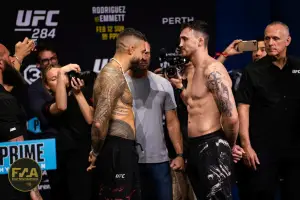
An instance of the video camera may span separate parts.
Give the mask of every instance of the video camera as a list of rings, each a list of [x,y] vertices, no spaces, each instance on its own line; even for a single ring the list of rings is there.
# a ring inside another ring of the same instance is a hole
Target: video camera
[[[159,57],[160,63],[163,69],[163,74],[170,78],[174,78],[178,77],[179,73],[183,70],[184,65],[188,63],[189,61],[188,59],[180,55],[180,50],[178,47],[175,52],[176,53],[167,53],[165,49],[163,47],[160,51],[160,55]]]

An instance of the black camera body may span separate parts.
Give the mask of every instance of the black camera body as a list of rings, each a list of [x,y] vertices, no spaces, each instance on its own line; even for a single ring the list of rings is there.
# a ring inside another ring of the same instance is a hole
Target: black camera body
[[[178,48],[175,53],[168,53],[164,50],[166,49],[161,49],[161,53],[159,58],[161,65],[163,69],[163,74],[164,74],[170,78],[176,78],[182,70],[185,64],[186,64],[190,61],[188,59],[180,55]]]
[[[83,80],[85,84],[85,86],[93,86],[95,80],[97,76],[97,73],[96,73],[92,71],[86,71],[78,73],[79,72],[73,71],[71,71],[67,73],[67,77],[68,77],[70,81],[73,78],[78,78]]]
[[[71,71],[67,73],[67,75],[70,81],[72,78],[77,78],[81,79],[81,73],[79,73],[75,71]]]

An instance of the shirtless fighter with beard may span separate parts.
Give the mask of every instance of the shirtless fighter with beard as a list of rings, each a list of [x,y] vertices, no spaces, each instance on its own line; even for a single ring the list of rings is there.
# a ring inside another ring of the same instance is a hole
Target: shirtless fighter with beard
[[[227,71],[223,65],[208,55],[208,49],[207,49],[209,37],[207,24],[202,21],[195,21],[183,26],[180,36],[180,45],[182,56],[186,57],[191,60],[194,67],[194,74],[191,82],[188,82],[187,88],[183,88],[181,83],[182,94],[181,95],[188,109],[188,122],[189,150],[187,170],[194,191],[198,199],[227,199],[232,199],[231,188],[231,180],[233,161],[231,149],[237,152],[235,144],[239,127],[239,123],[237,111],[234,98],[231,90],[232,84]],[[173,84],[178,85],[179,79],[171,80]],[[240,155],[242,151],[240,148]]]
[[[110,199],[140,199],[140,192],[138,172],[138,157],[135,144],[135,129],[133,107],[133,98],[125,78],[124,73],[132,67],[139,64],[145,51],[145,45],[146,37],[140,32],[132,28],[128,28],[120,33],[116,41],[116,52],[114,56],[106,66],[99,73],[94,85],[94,121],[92,125],[92,148],[89,159],[91,164],[88,170],[94,169],[95,165],[96,157],[99,162],[96,169],[99,177],[99,200]]]

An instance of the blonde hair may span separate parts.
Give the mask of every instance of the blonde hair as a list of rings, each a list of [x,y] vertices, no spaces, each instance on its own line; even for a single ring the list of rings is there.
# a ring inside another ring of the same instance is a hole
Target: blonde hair
[[[47,76],[46,76],[49,71],[53,68],[61,68],[61,66],[57,64],[50,64],[50,65],[46,67],[41,70],[41,75],[42,81],[44,85],[48,83],[47,80]]]

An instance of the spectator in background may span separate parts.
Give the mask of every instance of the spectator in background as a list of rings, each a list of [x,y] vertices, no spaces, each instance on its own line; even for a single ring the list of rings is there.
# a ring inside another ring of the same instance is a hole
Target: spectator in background
[[[243,159],[245,164],[239,182],[239,188],[242,200],[273,200],[279,183],[279,175],[284,179],[283,184],[282,199],[293,200],[299,199],[298,191],[300,175],[300,150],[299,139],[300,97],[299,85],[300,81],[299,71],[300,69],[300,59],[287,55],[287,49],[291,42],[291,38],[288,26],[281,22],[273,22],[266,27],[265,32],[265,47],[268,55],[255,62],[248,65],[244,70],[239,89],[237,93],[238,111],[240,119],[240,129],[239,133],[242,147],[246,151]]]
[[[238,39],[236,40],[235,40],[220,54],[217,60],[223,63],[225,62],[227,58],[232,56],[241,54],[244,52],[241,52],[237,51],[236,46],[239,43],[243,41],[243,40]],[[256,39],[258,48],[257,51],[253,51],[252,54],[252,61],[254,62],[258,60],[267,55],[265,48],[264,38],[262,37],[260,37]]]
[[[196,200],[196,197],[194,193],[191,185],[187,176],[186,172],[182,171],[171,170],[173,190],[173,200]],[[173,87],[175,99],[177,106],[177,110],[181,133],[182,133],[183,143],[184,155],[187,155],[188,151],[188,134],[187,130],[188,126],[188,115],[186,106],[182,100],[180,95],[182,91],[180,88],[178,90],[174,85]],[[194,69],[191,62],[190,62],[184,66],[181,76],[182,76],[182,81],[185,88],[188,81],[192,81],[193,76],[194,72]],[[168,136],[168,131],[164,116],[164,129],[166,141],[167,146],[170,159],[176,158],[176,153],[174,148]],[[163,77],[167,78],[163,72],[162,68],[158,68],[153,72]]]
[[[18,42],[15,47],[15,52],[14,56],[10,56],[8,49],[4,45],[0,44],[0,142],[10,142],[23,141],[26,137],[26,114],[21,104],[17,100],[11,93],[12,89],[22,86],[25,82],[19,72],[23,60],[34,48],[34,44],[32,40],[25,38],[23,42]],[[27,200],[30,194],[17,191],[16,189],[12,187],[8,180],[7,175],[0,175],[0,186],[1,188],[0,193],[1,199],[12,200]],[[36,186],[30,193],[31,199],[36,200],[42,200],[42,199]]]
[[[182,137],[180,131],[180,126],[177,115],[176,108],[176,104],[171,84],[165,79],[149,71],[148,68],[150,64],[151,54],[150,44],[146,41],[146,50],[143,55],[143,58],[137,67],[130,69],[126,75],[126,79],[132,93],[134,101],[135,120],[136,130],[136,141],[142,145],[142,150],[138,145],[137,150],[139,154],[139,164],[141,180],[142,196],[143,200],[149,199],[164,200],[172,200],[172,183],[170,165],[173,170],[183,170],[184,166]],[[166,124],[171,142],[175,150],[175,154],[171,161],[169,161],[168,152],[166,145],[163,129],[163,113],[166,117]]]
[[[47,102],[52,100],[53,96],[47,90],[44,86],[42,80],[41,76],[35,82],[30,85],[28,89],[29,107],[29,114],[39,119],[42,132],[42,133],[36,136],[35,137],[39,139],[46,138],[55,138],[55,135],[58,134],[57,130],[50,126],[47,119],[44,115],[42,111],[43,105]],[[53,47],[50,45],[46,46],[45,44],[40,44],[37,48],[37,53],[36,51],[37,56],[36,60],[37,60],[36,66],[41,71],[51,64],[55,65],[59,63],[57,54]]]
[[[243,53],[236,50],[236,45],[242,41],[243,40],[234,40],[220,55],[217,60],[221,62],[222,63],[224,63],[228,57],[229,57]],[[265,48],[264,38],[262,37],[260,37],[256,39],[258,47],[258,49],[257,50],[252,52],[252,62],[255,62],[267,55]],[[242,68],[238,68],[240,69],[233,69],[229,71],[229,74],[232,80],[232,85],[233,91],[234,97],[235,95],[239,85],[242,74]]]

